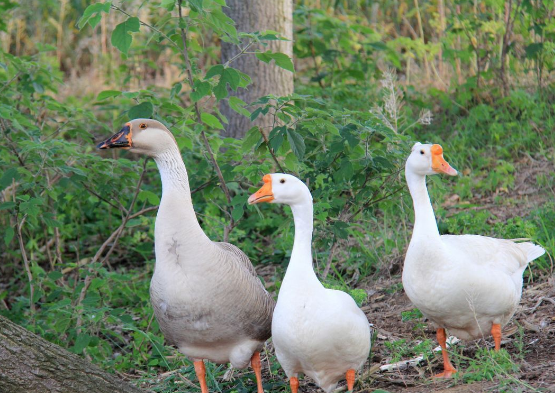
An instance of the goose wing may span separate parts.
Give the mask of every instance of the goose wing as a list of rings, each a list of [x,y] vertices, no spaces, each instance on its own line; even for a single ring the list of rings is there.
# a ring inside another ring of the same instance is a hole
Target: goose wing
[[[512,240],[500,239],[475,235],[442,235],[441,239],[443,243],[448,249],[450,254],[464,258],[470,263],[476,265],[489,266],[505,272],[510,275],[525,269],[529,262],[542,255],[545,251],[541,247],[528,242],[524,243],[516,243]]]

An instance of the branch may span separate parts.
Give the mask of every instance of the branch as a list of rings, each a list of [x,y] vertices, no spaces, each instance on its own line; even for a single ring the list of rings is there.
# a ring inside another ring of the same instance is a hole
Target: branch
[[[238,59],[241,56],[246,53],[247,49],[253,45],[255,43],[252,40],[246,44],[244,48],[240,50],[240,52],[228,60],[224,65],[226,68],[234,61]],[[181,9],[180,12],[181,14]]]
[[[93,276],[95,276],[92,266],[95,262],[96,263],[110,242],[114,241],[112,246],[102,261],[103,264],[112,252],[125,226],[130,219],[136,217],[138,213],[132,215],[131,212],[136,201],[146,169],[147,159],[144,159],[143,169],[130,206],[121,224],[109,237],[101,246],[91,261],[89,265],[88,273],[85,279],[84,285],[81,291],[75,306],[80,306],[86,295],[86,293],[92,282]],[[78,311],[78,315],[76,323],[77,333],[79,334],[81,330],[83,311],[82,309]],[[152,207],[148,209],[144,209],[139,213],[147,211],[154,210]]]
[[[143,168],[141,173],[140,178],[137,184],[133,198],[133,199],[125,217],[124,218],[120,227],[120,231],[118,232],[114,242],[102,261],[101,264],[104,264],[113,251],[125,226],[130,219],[130,212],[132,211],[137,199],[146,171],[147,159],[144,159]]]
[[[111,206],[116,209],[120,209],[124,210],[124,213],[128,213],[127,209],[123,206],[117,206],[110,201],[94,191],[90,188],[89,188],[85,182],[80,182],[83,187],[89,192],[98,198]]]
[[[231,204],[231,196],[220,168],[216,160],[203,128],[201,131],[201,136],[210,159],[215,169],[220,181],[220,186],[225,195],[228,204]],[[183,47],[182,54],[186,67],[189,82],[191,89],[194,85],[192,67],[188,52],[187,41],[187,31],[180,24],[180,28]],[[228,241],[229,233],[232,229],[234,225],[234,221],[232,217],[229,223],[224,230],[224,242]],[[198,102],[194,102],[194,106],[198,124],[202,124],[201,116]],[[182,10],[182,0],[178,0],[178,6],[180,23],[184,21]]]

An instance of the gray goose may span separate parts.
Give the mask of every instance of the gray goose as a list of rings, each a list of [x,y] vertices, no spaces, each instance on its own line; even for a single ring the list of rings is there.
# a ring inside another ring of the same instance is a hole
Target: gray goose
[[[158,166],[162,182],[162,197],[155,224],[155,270],[151,281],[150,292],[151,302],[162,332],[169,343],[176,346],[179,351],[194,361],[195,370],[201,386],[202,393],[208,393],[205,372],[204,359],[220,364],[230,362],[234,368],[243,368],[251,364],[256,374],[258,393],[263,393],[261,377],[260,351],[264,343],[271,335],[271,323],[275,302],[260,281],[248,257],[233,244],[210,241],[199,224],[193,207],[186,168],[172,133],[159,121],[147,119],[136,119],[127,123],[118,133],[97,145],[98,149],[121,148],[152,157]]]

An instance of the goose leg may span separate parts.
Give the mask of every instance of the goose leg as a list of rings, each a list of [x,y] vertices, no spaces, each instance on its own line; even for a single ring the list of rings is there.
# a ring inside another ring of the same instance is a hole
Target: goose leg
[[[196,360],[195,362],[194,360],[194,365],[195,371],[201,387],[201,392],[204,393],[209,393],[208,388],[205,377],[206,375],[206,371],[205,366],[203,360]]]
[[[299,382],[297,377],[291,377],[289,381],[290,383],[291,392],[293,393],[297,393],[298,392]]]
[[[438,328],[436,332],[437,338],[442,350],[442,354],[444,362],[444,371],[434,376],[434,378],[450,378],[454,374],[458,372],[452,365],[449,359],[446,346],[446,334],[444,328]]]
[[[264,393],[264,391],[262,385],[261,364],[260,357],[260,353],[258,352],[254,352],[253,356],[251,358],[251,365],[254,371],[256,376],[258,393]]]
[[[354,387],[355,379],[355,370],[353,369],[349,369],[346,373],[346,379],[347,383],[348,391],[352,391]]]
[[[500,350],[501,338],[501,325],[499,324],[493,324],[492,327],[491,332],[494,339],[495,345],[495,351],[499,351]]]

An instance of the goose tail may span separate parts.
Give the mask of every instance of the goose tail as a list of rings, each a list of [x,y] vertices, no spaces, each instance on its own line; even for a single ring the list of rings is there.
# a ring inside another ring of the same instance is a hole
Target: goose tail
[[[523,243],[518,243],[519,248],[523,251],[526,256],[527,260],[528,263],[533,261],[541,256],[545,253],[545,249],[540,246],[534,244],[530,242],[527,242]]]

